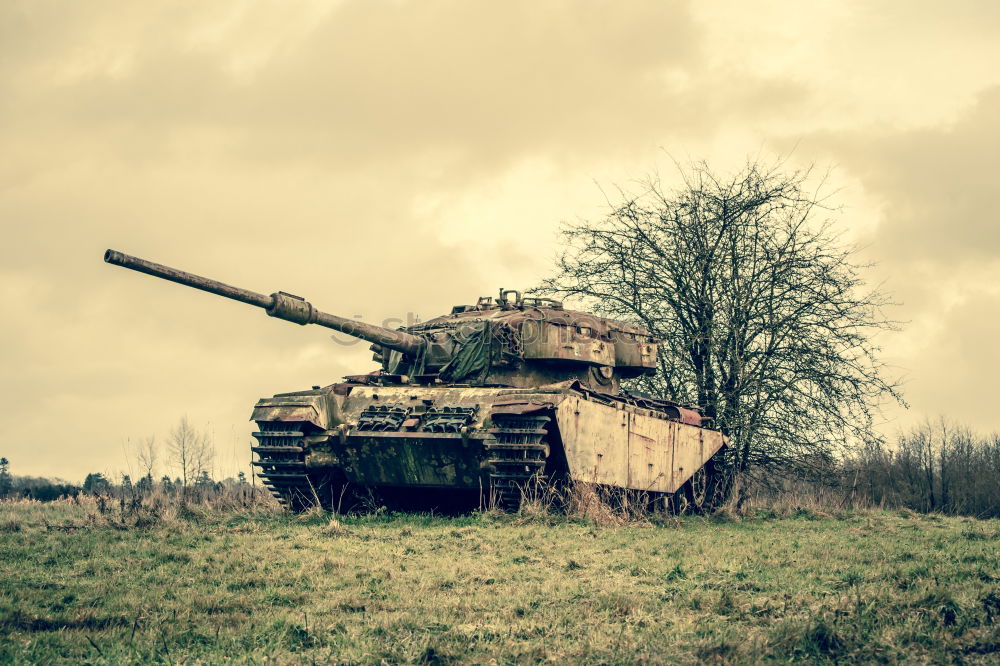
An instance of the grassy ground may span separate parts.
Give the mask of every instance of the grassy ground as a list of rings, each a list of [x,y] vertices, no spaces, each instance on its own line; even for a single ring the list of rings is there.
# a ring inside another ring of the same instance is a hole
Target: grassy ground
[[[192,511],[140,528],[110,523],[87,506],[5,504],[0,510],[0,662],[204,662],[521,663],[547,660],[574,663],[670,662],[845,661],[996,663],[1000,651],[1000,522],[876,512],[818,517],[814,514],[734,519],[675,518],[658,525],[603,526],[560,518],[483,515],[452,519],[423,516],[371,516],[330,522],[328,517]]]

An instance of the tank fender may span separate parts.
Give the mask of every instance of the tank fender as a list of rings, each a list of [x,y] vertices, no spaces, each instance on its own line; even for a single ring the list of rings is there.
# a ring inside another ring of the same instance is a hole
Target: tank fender
[[[704,421],[694,410],[681,407],[650,410],[629,405],[611,404],[583,398],[571,398],[560,405],[556,412],[556,419],[571,476],[575,480],[646,491],[675,493],[728,442],[721,432],[698,426]]]
[[[556,406],[554,402],[534,400],[514,400],[494,402],[490,414],[528,415],[551,410]]]
[[[322,430],[332,430],[344,422],[342,406],[345,396],[336,394],[333,385],[319,389],[290,393],[278,394],[271,398],[262,398],[256,403],[250,421],[305,422],[310,423]]]

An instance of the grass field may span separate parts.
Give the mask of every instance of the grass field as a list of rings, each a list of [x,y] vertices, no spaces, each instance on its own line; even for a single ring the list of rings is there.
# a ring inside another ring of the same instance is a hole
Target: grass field
[[[556,517],[482,514],[458,518],[386,515],[339,519],[249,512],[216,513],[196,508],[146,527],[127,527],[105,520],[88,505],[0,504],[0,659],[4,663],[84,662],[413,663],[525,663],[554,660],[561,663],[832,661],[996,663],[1000,657],[1000,522],[875,511],[822,517],[806,512],[785,517],[669,518],[658,524],[602,525]]]

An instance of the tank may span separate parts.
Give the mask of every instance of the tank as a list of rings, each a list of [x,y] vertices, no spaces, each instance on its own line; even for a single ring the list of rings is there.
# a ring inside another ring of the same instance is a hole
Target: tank
[[[526,492],[540,485],[577,481],[636,491],[697,508],[704,500],[705,467],[728,443],[698,407],[628,392],[621,381],[657,372],[657,340],[642,326],[566,309],[558,301],[501,289],[496,297],[479,297],[474,304],[453,306],[448,314],[395,330],[321,312],[303,298],[280,291],[266,296],[108,249],[104,261],[265,309],[267,315],[299,324],[326,327],[370,342],[376,369],[329,384],[259,399],[252,409],[254,466],[260,479],[285,506],[296,512],[315,506],[341,511],[370,500],[404,510],[488,506],[516,512]]]

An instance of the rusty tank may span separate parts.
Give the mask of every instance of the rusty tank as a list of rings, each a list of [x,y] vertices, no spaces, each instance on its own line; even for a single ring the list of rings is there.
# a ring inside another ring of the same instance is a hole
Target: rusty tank
[[[475,304],[454,306],[447,314],[395,330],[325,313],[300,297],[280,291],[267,296],[108,249],[104,261],[265,309],[267,315],[302,325],[315,324],[369,341],[379,368],[326,385],[259,399],[252,412],[256,475],[282,503],[295,512],[317,505],[329,510],[344,510],[366,499],[404,509],[490,506],[516,512],[526,492],[542,484],[571,480],[636,491],[696,508],[704,501],[705,467],[728,443],[698,407],[629,393],[621,381],[657,372],[657,342],[643,326],[565,309],[560,302],[501,289],[497,297],[479,297]]]

